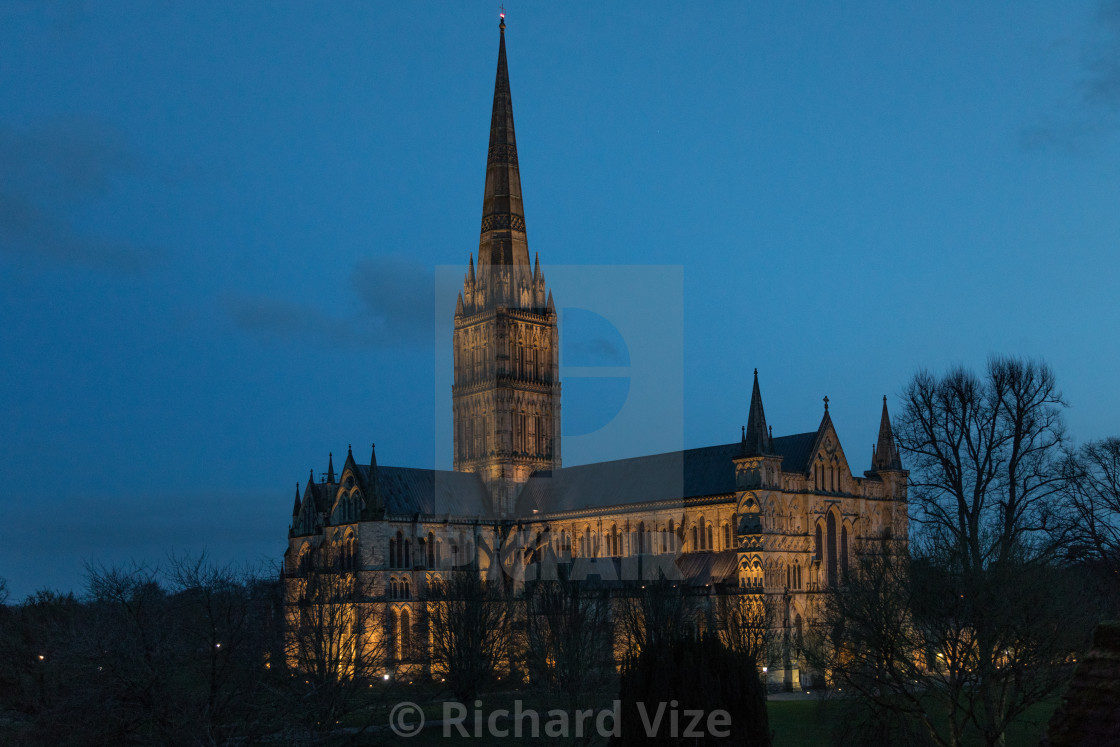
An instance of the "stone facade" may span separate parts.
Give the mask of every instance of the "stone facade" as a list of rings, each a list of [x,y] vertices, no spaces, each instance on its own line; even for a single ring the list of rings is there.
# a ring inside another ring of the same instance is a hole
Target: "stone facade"
[[[821,423],[814,432],[774,437],[766,419],[756,370],[746,422],[738,441],[686,451],[562,468],[560,442],[561,413],[556,309],[538,260],[530,267],[502,24],[478,261],[471,256],[454,317],[454,472],[378,466],[374,452],[366,465],[349,454],[336,477],[331,457],[326,474],[297,491],[284,566],[291,593],[314,569],[328,566],[363,578],[366,600],[386,606],[399,657],[404,656],[415,607],[432,584],[456,569],[520,580],[557,561],[608,583],[624,584],[665,575],[710,593],[764,594],[781,613],[776,623],[795,636],[813,617],[815,594],[840,585],[856,552],[887,540],[907,538],[907,475],[898,457],[884,397],[879,436],[869,471],[854,475],[825,405]],[[798,685],[786,649],[785,685]]]

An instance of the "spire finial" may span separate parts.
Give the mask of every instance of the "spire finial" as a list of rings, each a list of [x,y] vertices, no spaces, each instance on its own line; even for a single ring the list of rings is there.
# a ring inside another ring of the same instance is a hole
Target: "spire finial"
[[[884,396],[878,440],[874,449],[872,468],[876,470],[902,470],[900,455],[894,438],[889,416],[886,397]]]
[[[829,398],[826,394],[823,399],[825,412],[828,412],[829,406]]]
[[[478,270],[481,277],[496,267],[519,268],[513,279],[524,273],[525,277],[532,268],[525,231],[525,219],[519,172],[512,101],[504,35],[505,25],[504,8],[501,12],[500,35],[491,118],[489,146],[487,153],[485,185],[480,230]]]
[[[771,447],[768,428],[766,423],[756,368],[755,370],[747,424],[745,427],[743,445],[744,453],[752,455],[769,454]]]

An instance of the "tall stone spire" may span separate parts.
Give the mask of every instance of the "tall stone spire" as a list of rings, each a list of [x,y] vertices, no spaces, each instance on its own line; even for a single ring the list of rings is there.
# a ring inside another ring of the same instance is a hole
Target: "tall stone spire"
[[[748,417],[748,422],[743,435],[742,446],[744,455],[756,455],[769,454],[771,450],[771,438],[767,427],[759,385],[757,369],[754,369],[754,375],[753,388]]]
[[[878,438],[873,455],[873,461],[872,466],[874,471],[893,470],[901,470],[902,466],[900,456],[893,435],[888,412],[886,395],[884,395],[880,426]]]
[[[519,490],[533,472],[554,470],[561,467],[559,354],[557,313],[540,264],[531,264],[527,244],[505,44],[504,18],[500,25],[500,41],[493,101],[478,262],[467,270],[461,302],[456,304],[454,338],[455,378],[453,388],[454,438],[454,469],[478,473],[490,493],[494,514],[512,516]]]
[[[503,16],[500,25],[500,37],[487,162],[478,264],[481,271],[485,266],[530,267],[527,244],[512,105],[505,45],[505,25]]]

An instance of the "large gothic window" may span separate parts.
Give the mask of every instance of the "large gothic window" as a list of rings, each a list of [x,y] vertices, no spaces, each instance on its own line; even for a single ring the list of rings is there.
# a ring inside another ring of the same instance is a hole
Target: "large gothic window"
[[[837,542],[837,535],[835,514],[830,512],[827,517],[826,523],[827,523],[828,583],[830,587],[834,587],[838,585]]]
[[[399,618],[400,630],[400,651],[402,659],[408,659],[411,654],[411,623],[409,610],[407,608],[401,610]]]
[[[848,572],[848,565],[849,545],[848,530],[846,525],[841,527],[840,558],[840,568],[841,580],[846,579]]]
[[[817,524],[815,532],[814,545],[814,561],[821,563],[823,563],[823,552],[822,529],[819,523]]]

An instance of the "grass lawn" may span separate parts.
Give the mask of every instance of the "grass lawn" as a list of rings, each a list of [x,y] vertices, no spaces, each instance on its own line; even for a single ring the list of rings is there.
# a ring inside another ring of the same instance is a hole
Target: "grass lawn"
[[[813,695],[795,699],[773,699],[768,701],[769,726],[774,736],[774,747],[819,747],[833,743],[834,724],[846,718],[846,705],[842,699],[822,699]],[[1012,747],[1037,745],[1058,702],[1058,697],[1033,708],[1008,730],[1007,745]],[[442,696],[430,690],[418,688],[401,700],[411,700],[421,705],[429,726],[420,734],[406,741],[411,746],[446,744],[442,728],[431,723],[442,718]],[[360,744],[398,743],[387,727],[387,710],[382,706],[350,720],[349,727],[371,722],[375,728],[355,740]],[[512,708],[514,699],[522,699],[524,707],[546,712],[550,708],[564,708],[563,704],[527,694],[505,692],[489,694],[483,697],[485,711],[495,708]],[[543,734],[540,740],[508,738],[463,738],[453,729],[449,739],[483,745],[503,745],[549,741]],[[596,738],[592,743],[605,745],[608,741]],[[969,743],[979,745],[979,739]],[[609,706],[609,698],[602,705]],[[338,743],[349,741],[341,738]]]
[[[832,743],[833,727],[837,719],[844,719],[844,704],[842,700],[823,701],[817,698],[808,698],[801,700],[772,700],[767,703],[770,728],[774,736],[774,747],[818,747]],[[1033,707],[1008,729],[1006,744],[1010,747],[1036,747],[1043,735],[1050,718],[1060,699],[1056,697]],[[981,741],[977,739],[968,744],[982,745]]]

